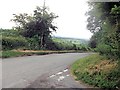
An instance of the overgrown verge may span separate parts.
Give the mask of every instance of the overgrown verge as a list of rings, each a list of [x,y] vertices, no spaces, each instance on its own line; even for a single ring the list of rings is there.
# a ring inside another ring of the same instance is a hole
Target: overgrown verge
[[[5,58],[14,57],[25,56],[38,55],[44,55],[48,54],[61,53],[70,53],[77,52],[75,50],[71,50],[67,51],[68,50],[58,51],[49,51],[45,50],[47,51],[43,50],[45,51],[41,50],[36,51],[30,50],[23,50],[25,51],[17,50],[10,50],[8,51],[1,51],[1,55],[0,58]],[[79,52],[79,51],[78,50],[78,52]]]
[[[120,90],[120,83],[119,85],[120,81],[120,61],[118,60],[119,61],[115,60],[109,60],[104,57],[97,54],[93,54],[93,55],[86,57],[77,61],[71,66],[71,70],[72,74],[76,76],[76,80],[81,80],[86,83],[87,83],[96,87],[105,88],[119,88]]]

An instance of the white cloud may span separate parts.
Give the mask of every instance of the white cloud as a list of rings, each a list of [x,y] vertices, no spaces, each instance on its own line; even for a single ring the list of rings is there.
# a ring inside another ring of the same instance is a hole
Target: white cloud
[[[50,10],[59,16],[55,21],[55,22],[58,27],[57,33],[53,33],[53,35],[60,36],[70,37],[79,38],[89,39],[90,38],[92,34],[86,29],[86,19],[85,14],[88,9],[88,7],[85,1],[81,0],[46,0],[46,6],[49,6]],[[36,6],[42,6],[43,4],[43,0],[2,0],[4,1],[0,1],[0,10],[2,13],[0,15],[1,19],[0,17],[0,28],[10,28],[14,25],[12,22],[8,22],[13,18],[12,14],[15,13],[21,13],[25,12],[28,13],[32,13]]]

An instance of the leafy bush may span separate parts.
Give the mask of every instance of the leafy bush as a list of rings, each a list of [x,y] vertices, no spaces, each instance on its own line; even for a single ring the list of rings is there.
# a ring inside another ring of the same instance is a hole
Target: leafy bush
[[[12,51],[8,50],[10,51],[3,51],[2,54],[1,58],[2,56],[2,58],[15,57],[25,55],[25,53],[23,52],[18,52]]]
[[[118,49],[114,48],[113,48],[109,45],[102,43],[101,43],[97,45],[96,51],[98,51],[101,55],[105,55],[106,57],[110,59],[110,58],[115,60],[116,59],[120,58],[119,57],[119,53]]]
[[[34,38],[26,38],[27,42],[27,44],[26,48],[30,50],[39,50],[40,49],[38,41]]]
[[[2,44],[2,49],[5,50],[9,49],[13,49],[26,46],[27,42],[27,40],[25,38],[21,37],[2,37],[2,42],[1,40]]]
[[[0,29],[1,33],[0,31],[0,35],[4,36],[9,37],[9,36],[16,37],[20,36],[19,32],[20,34],[20,31],[12,29]]]
[[[108,54],[109,54],[111,50],[111,47],[108,45],[104,44],[100,44],[97,46],[97,50],[101,53],[99,54],[105,54],[103,53]]]

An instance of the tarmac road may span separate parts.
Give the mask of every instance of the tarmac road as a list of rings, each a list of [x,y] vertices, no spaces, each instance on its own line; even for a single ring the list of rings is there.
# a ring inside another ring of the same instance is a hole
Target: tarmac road
[[[86,56],[90,55],[92,53],[67,53],[63,54],[53,54],[37,56],[32,56],[20,57],[4,59],[2,61],[2,88],[86,88],[86,86],[79,83],[75,81],[71,75],[70,76],[69,68],[72,63],[77,60]]]

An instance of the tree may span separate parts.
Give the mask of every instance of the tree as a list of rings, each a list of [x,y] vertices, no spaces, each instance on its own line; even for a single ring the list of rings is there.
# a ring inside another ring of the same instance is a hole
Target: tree
[[[120,59],[120,4],[119,6],[115,5],[114,4],[114,8],[112,8],[110,13],[114,16],[113,17],[116,21],[116,25],[115,26],[116,30],[115,32],[116,42],[117,40],[116,45],[118,46],[116,46],[118,50],[118,55]]]
[[[88,16],[88,23],[87,27],[89,31],[90,30],[93,34],[93,36],[91,40],[96,40],[96,46],[102,50],[103,48],[104,46],[104,50],[102,51],[105,51],[105,52],[101,52],[104,54],[108,54],[114,57],[114,58],[116,57],[120,57],[120,2],[90,2],[89,4],[91,8],[88,12],[87,14]],[[106,52],[105,49],[107,47],[108,52]]]
[[[53,25],[53,20],[59,16],[57,16],[53,13],[51,11],[50,13],[47,7],[43,6],[42,8],[37,6],[35,10],[34,9],[34,14],[32,15],[31,16],[25,13],[21,14],[18,15],[14,14],[14,19],[11,20],[15,22],[16,22],[18,26],[17,25],[17,29],[21,30],[21,34],[26,37],[34,37],[38,38],[39,42],[39,46],[40,44],[41,48],[45,48],[46,44],[46,41],[50,38],[52,31],[56,31],[57,27]]]

